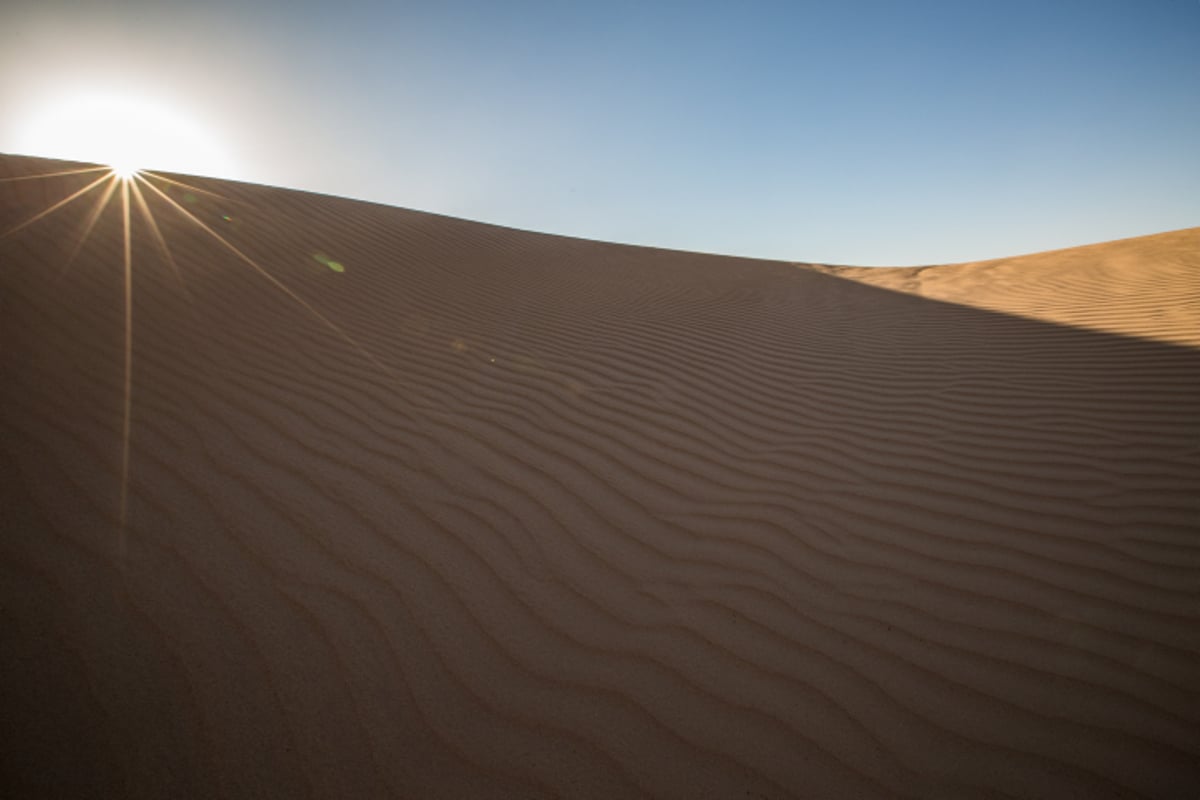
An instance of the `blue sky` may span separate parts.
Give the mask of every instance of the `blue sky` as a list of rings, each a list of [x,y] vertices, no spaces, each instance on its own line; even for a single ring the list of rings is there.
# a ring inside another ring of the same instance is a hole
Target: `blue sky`
[[[788,3],[512,2],[173,3],[10,0],[0,12],[0,151],[29,152],[12,132],[27,110],[78,83],[105,83],[167,97],[215,130],[231,156],[227,177],[330,193],[541,231],[691,250],[842,264],[925,264],[996,257],[1200,225],[1200,4],[1199,0]]]

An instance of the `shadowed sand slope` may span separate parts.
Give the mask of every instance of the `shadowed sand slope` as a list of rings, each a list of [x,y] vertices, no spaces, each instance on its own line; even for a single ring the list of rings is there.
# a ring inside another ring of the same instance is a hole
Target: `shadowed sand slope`
[[[143,186],[172,261],[131,199],[132,370],[126,394],[124,241],[119,190],[68,264],[98,190],[0,241],[0,765],[4,796],[549,798],[1020,797],[1189,797],[1200,782],[1200,359],[1198,329],[1195,231],[1012,260],[872,276],[546,236],[301,192],[184,178],[196,188],[150,181],[223,238],[237,253]],[[96,179],[89,174],[0,183],[0,228],[10,228]],[[2,158],[4,177],[64,169],[61,163]],[[126,398],[129,415],[127,520],[121,521]]]

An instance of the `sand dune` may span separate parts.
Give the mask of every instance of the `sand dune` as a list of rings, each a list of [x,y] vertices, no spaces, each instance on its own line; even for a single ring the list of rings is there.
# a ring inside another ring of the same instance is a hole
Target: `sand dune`
[[[911,268],[878,269],[845,267],[815,267],[826,272],[876,286],[921,296],[1086,329],[1200,347],[1200,278],[1197,274],[1200,249],[1200,228],[1019,257],[964,264]]]
[[[692,254],[542,235],[302,192],[175,176],[194,188],[150,179],[230,246],[144,188],[171,262],[131,198],[132,369],[126,393],[124,239],[119,191],[69,262],[99,189],[0,240],[0,688],[4,721],[0,765],[5,797],[664,797],[671,798],[986,797],[1191,797],[1200,778],[1200,229],[980,264],[871,272]],[[97,178],[96,173],[0,182],[0,229],[8,230]],[[4,156],[0,178],[70,169],[70,165]],[[121,521],[125,402],[129,409],[126,520]]]

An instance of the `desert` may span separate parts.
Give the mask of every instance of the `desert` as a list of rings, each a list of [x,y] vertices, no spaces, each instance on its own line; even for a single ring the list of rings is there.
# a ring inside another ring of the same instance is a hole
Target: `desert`
[[[574,239],[268,186],[151,171],[122,182],[86,165],[6,155],[0,158],[0,699],[3,715],[0,780],[8,797],[833,798],[1190,797],[1200,788],[1200,228],[976,263],[878,269],[740,258]]]

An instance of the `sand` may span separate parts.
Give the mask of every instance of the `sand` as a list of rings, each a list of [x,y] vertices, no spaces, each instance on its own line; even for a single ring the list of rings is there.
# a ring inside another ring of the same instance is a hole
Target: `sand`
[[[977,264],[876,271],[721,257],[555,237],[289,190],[173,176],[195,187],[150,181],[223,238],[224,243],[143,187],[171,261],[131,196],[129,359],[120,191],[71,258],[100,188],[0,240],[0,788],[4,797],[1005,798],[1194,797],[1200,778],[1200,229]],[[93,173],[0,182],[0,230],[8,230],[100,176]],[[73,168],[59,162],[1,157],[3,179]]]

